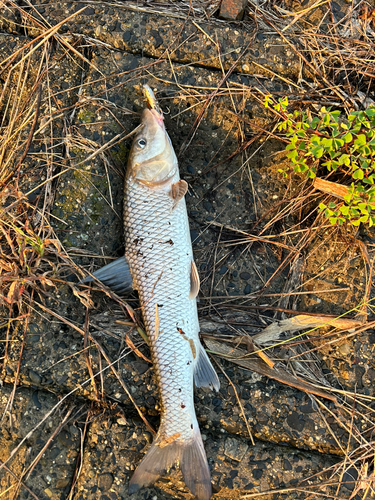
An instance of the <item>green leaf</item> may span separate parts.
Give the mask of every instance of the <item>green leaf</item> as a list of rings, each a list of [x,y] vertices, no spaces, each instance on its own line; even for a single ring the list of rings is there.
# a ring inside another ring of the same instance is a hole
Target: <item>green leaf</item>
[[[328,206],[330,209],[334,209],[336,206],[337,205],[333,202],[329,202]]]
[[[332,225],[336,224],[337,221],[337,217],[331,217],[330,216],[329,221]]]
[[[361,169],[357,169],[355,172],[354,171],[352,176],[354,180],[355,179],[362,180],[364,176],[364,174],[362,170]]]
[[[333,141],[333,145],[336,150],[337,150],[343,146],[344,145],[344,141],[343,140],[338,138],[334,138]]]
[[[346,216],[347,215],[349,214],[349,207],[345,205],[342,205],[339,209],[342,214]]]
[[[311,179],[314,179],[316,176],[316,174],[311,168],[308,173],[308,177]]]
[[[364,146],[366,143],[367,139],[365,134],[359,134],[355,140],[354,141],[354,145],[358,146],[359,147]]]
[[[327,208],[325,204],[321,202],[319,205],[320,212],[321,211],[322,211]]]
[[[264,96],[264,105],[266,108],[271,104],[273,103],[272,95],[270,94],[268,94]]]
[[[370,160],[368,160],[361,158],[360,160],[360,164],[362,169],[367,170],[369,168],[370,164]]]
[[[291,151],[285,156],[290,159],[294,159],[298,157],[298,153],[295,149]]]
[[[331,139],[323,138],[321,142],[321,145],[326,149],[331,149],[332,147],[333,139]]]
[[[350,164],[350,156],[347,154],[342,154],[338,159],[339,164],[341,165],[345,164],[343,165],[349,166]]]
[[[312,154],[317,158],[321,158],[324,152],[324,148],[321,146],[316,146],[311,149]]]
[[[310,141],[313,145],[320,145],[320,141],[321,143],[320,137],[314,134],[314,135],[311,136]]]
[[[310,125],[310,126],[312,129],[316,129],[316,128],[320,122],[320,119],[318,117],[314,117],[311,122]]]
[[[365,112],[368,117],[375,117],[375,109],[374,107],[370,107],[366,109]]]
[[[357,226],[356,227],[360,225],[360,220],[358,219],[356,220],[351,220],[351,223],[353,226]]]
[[[343,139],[345,143],[349,143],[353,140],[353,136],[352,136],[351,132],[349,132],[344,135],[346,136],[343,136]]]

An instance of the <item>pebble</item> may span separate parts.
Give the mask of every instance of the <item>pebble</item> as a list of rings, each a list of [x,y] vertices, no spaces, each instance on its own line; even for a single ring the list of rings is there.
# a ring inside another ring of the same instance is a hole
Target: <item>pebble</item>
[[[70,480],[68,479],[60,479],[56,481],[56,483],[55,487],[58,489],[62,489],[66,487],[70,482]]]
[[[107,473],[99,475],[98,484],[99,488],[103,491],[108,491],[111,487],[113,483],[114,479],[112,474],[108,473]]]
[[[351,347],[349,343],[345,343],[340,346],[339,345],[339,350],[341,355],[345,356],[349,355],[351,351]]]
[[[286,421],[290,428],[291,428],[296,431],[301,432],[303,429],[305,425],[305,421],[300,416],[297,412],[293,411],[288,415]]]
[[[248,0],[223,0],[221,4],[219,16],[220,18],[228,20],[242,20],[244,15],[245,9]]]
[[[244,442],[234,438],[230,438],[228,437],[225,442],[224,452],[226,456],[232,459],[241,462],[248,448],[248,445]]]
[[[39,385],[41,384],[42,377],[37,373],[32,370],[29,370],[29,377],[30,381],[34,384]]]
[[[219,274],[222,275],[226,273],[228,269],[227,266],[221,266],[221,268],[219,270]]]
[[[251,276],[250,273],[246,272],[241,272],[240,274],[240,278],[244,280],[246,280],[250,279]]]

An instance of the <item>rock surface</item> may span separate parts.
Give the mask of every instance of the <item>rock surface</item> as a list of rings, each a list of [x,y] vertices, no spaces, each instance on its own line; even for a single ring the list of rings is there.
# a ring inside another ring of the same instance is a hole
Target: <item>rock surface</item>
[[[49,208],[51,232],[76,267],[58,253],[49,256],[53,265],[41,261],[41,269],[52,281],[26,321],[11,330],[0,388],[0,446],[2,463],[12,457],[0,473],[3,498],[108,499],[126,499],[129,478],[150,444],[159,420],[158,398],[147,346],[131,324],[119,325],[115,319],[129,320],[126,303],[97,289],[91,292],[75,284],[84,275],[123,253],[121,209],[124,167],[132,137],[124,139],[138,123],[143,103],[139,86],[146,81],[156,90],[162,108],[169,111],[165,123],[179,157],[181,176],[189,182],[187,201],[194,251],[201,278],[199,315],[214,317],[218,321],[215,335],[253,335],[277,318],[272,312],[250,309],[256,306],[278,306],[279,295],[292,280],[292,264],[283,267],[284,257],[298,240],[285,229],[295,223],[294,214],[283,218],[269,240],[251,239],[249,234],[261,234],[273,216],[275,206],[284,206],[286,189],[290,189],[288,196],[299,193],[300,185],[290,186],[276,173],[285,160],[282,141],[272,138],[251,143],[246,151],[240,150],[241,134],[250,141],[270,119],[260,101],[265,92],[280,96],[290,91],[289,80],[300,76],[300,63],[282,36],[249,31],[214,19],[209,24],[148,12],[118,8],[97,2],[51,4],[36,1],[33,16],[40,22],[55,25],[85,6],[86,10],[60,26],[61,43],[49,46],[48,79],[42,90],[40,118],[42,125],[36,132],[23,169],[34,174],[21,185],[26,192],[45,180],[50,161],[58,166],[51,173],[57,175]],[[326,343],[323,330],[310,334],[309,348],[319,352],[307,362],[313,382],[347,392],[337,405],[253,373],[217,356],[221,392],[196,390],[196,409],[211,469],[215,499],[225,499],[274,490],[279,498],[303,498],[301,491],[312,491],[329,478],[343,458],[344,452],[371,435],[375,369],[372,353],[375,335],[370,329],[354,336],[347,332],[333,343]],[[309,255],[304,264],[304,284],[293,287],[300,292],[298,310],[339,315],[357,306],[363,297],[367,272],[359,249],[323,229],[297,251]],[[0,46],[5,60],[41,33],[37,22],[29,21],[21,36],[18,10],[0,14]],[[192,498],[176,470],[155,485],[132,496],[133,500]],[[300,370],[298,346],[280,346],[274,361],[293,370]],[[44,49],[39,46],[32,57],[23,98],[32,90]],[[341,498],[350,498],[356,469],[337,469],[342,476]],[[350,413],[357,390],[369,413]],[[127,300],[134,309],[139,308],[135,295]],[[223,83],[222,62],[224,70],[233,69]],[[7,328],[1,327],[1,340],[8,338]],[[224,55],[219,59],[216,42]],[[12,401],[13,384],[18,385]],[[253,446],[248,429],[256,440]],[[314,365],[320,378],[314,378]],[[280,71],[282,79],[273,78]]]

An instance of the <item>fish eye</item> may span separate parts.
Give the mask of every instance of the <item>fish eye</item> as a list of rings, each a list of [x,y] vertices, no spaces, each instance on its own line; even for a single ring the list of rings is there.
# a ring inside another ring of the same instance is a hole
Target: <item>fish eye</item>
[[[147,142],[144,138],[142,138],[138,140],[138,146],[143,149],[146,146]]]

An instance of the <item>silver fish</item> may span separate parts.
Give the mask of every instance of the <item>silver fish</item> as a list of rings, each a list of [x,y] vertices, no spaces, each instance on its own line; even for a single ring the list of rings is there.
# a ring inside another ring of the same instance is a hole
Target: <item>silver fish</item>
[[[142,127],[135,136],[129,158],[125,182],[124,217],[126,246],[125,256],[95,273],[96,277],[116,290],[121,292],[132,287],[138,291],[161,401],[161,420],[158,432],[149,450],[137,468],[129,483],[129,494],[134,493],[142,487],[151,485],[175,464],[180,466],[186,485],[198,500],[208,500],[211,496],[211,481],[209,468],[194,408],[193,381],[196,387],[209,387],[219,391],[219,379],[199,339],[199,328],[196,299],[199,289],[199,277],[193,258],[187,213],[184,196],[188,187],[186,182],[180,179],[177,159],[170,139],[165,129],[163,115],[150,88],[146,85],[144,90],[149,106],[143,112],[141,121]]]

